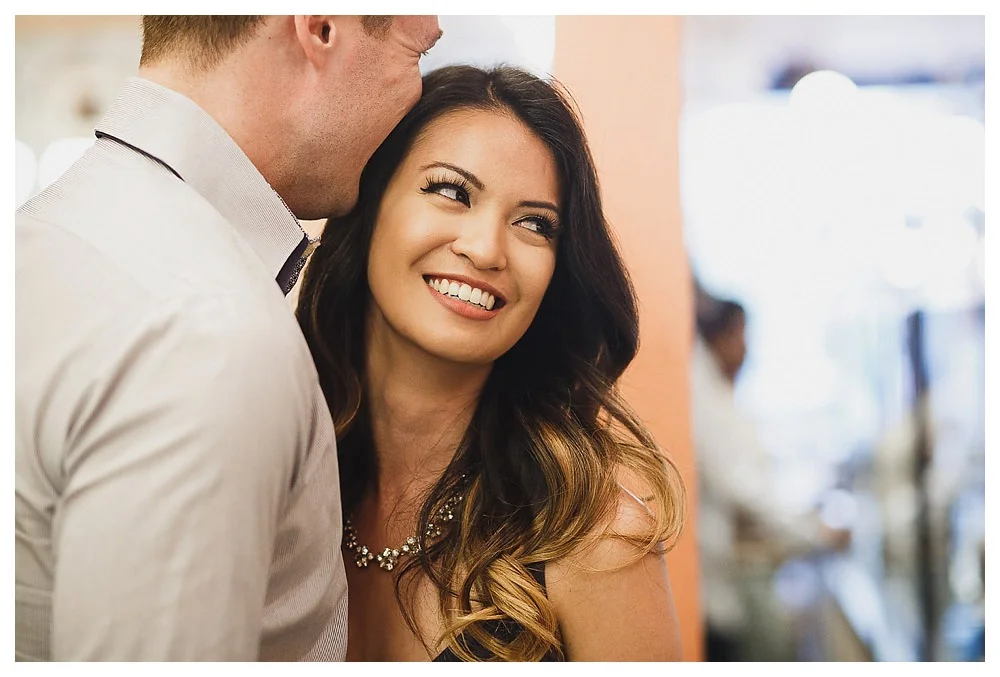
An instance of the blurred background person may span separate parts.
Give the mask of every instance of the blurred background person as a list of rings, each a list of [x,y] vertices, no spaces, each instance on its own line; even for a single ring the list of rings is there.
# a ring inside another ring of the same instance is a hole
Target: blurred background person
[[[699,541],[702,569],[702,605],[705,622],[706,657],[710,662],[747,660],[748,625],[751,621],[741,569],[748,558],[761,557],[775,565],[787,558],[826,549],[839,549],[849,544],[849,531],[827,528],[816,514],[796,515],[776,502],[771,472],[771,456],[759,440],[751,419],[737,404],[733,388],[747,355],[745,308],[736,301],[715,298],[695,284],[696,333],[691,362],[691,398],[694,445],[699,472]]]

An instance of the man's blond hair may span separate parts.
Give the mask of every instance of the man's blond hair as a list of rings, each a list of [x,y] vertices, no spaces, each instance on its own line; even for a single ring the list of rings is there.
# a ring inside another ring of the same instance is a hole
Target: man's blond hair
[[[142,49],[140,59],[140,66],[150,65],[172,55],[184,54],[196,65],[206,69],[211,68],[236,47],[250,40],[265,20],[264,16],[210,15],[143,15],[142,20]]]
[[[252,39],[265,20],[267,16],[217,15],[142,15],[142,48],[139,66],[151,65],[170,55],[185,54],[196,66],[209,70],[234,49]],[[367,33],[375,37],[382,38],[388,33],[393,21],[393,15],[370,15],[361,17],[362,26]]]

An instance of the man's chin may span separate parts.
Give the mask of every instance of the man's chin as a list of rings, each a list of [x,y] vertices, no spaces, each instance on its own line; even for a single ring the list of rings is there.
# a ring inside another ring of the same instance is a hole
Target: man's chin
[[[341,196],[331,208],[329,215],[330,218],[342,217],[350,213],[357,204],[359,196],[359,190],[355,183],[355,189],[348,195]]]
[[[351,212],[357,203],[357,196],[355,199],[348,204],[339,205],[329,214],[330,218],[336,218],[345,216]]]
[[[357,203],[358,197],[358,192],[356,191],[348,196],[342,196],[334,201],[326,204],[320,204],[316,203],[305,206],[303,209],[293,211],[297,219],[304,221],[325,220],[325,219],[342,217],[350,213]]]

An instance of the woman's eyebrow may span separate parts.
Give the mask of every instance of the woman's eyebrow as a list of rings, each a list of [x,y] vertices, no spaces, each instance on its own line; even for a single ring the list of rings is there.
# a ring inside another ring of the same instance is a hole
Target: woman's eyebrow
[[[479,190],[484,190],[484,185],[482,181],[472,173],[460,167],[450,163],[437,161],[425,165],[420,168],[421,171],[437,167],[445,168],[455,172],[462,176]],[[557,214],[561,213],[559,209],[555,204],[545,201],[520,201],[519,206],[524,207],[550,210]]]
[[[550,210],[557,214],[561,214],[559,208],[553,203],[545,201],[521,201],[518,206],[524,207]]]
[[[462,176],[478,189],[483,190],[485,185],[472,173],[455,165],[444,162],[433,162],[420,168],[422,171],[436,167],[446,168],[459,174]]]

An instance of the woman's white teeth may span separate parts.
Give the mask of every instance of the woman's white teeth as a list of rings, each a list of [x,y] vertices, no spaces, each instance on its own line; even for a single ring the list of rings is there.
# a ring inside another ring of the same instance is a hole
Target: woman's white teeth
[[[474,305],[490,310],[495,306],[495,297],[479,288],[475,288],[468,284],[451,281],[444,279],[431,279],[428,283],[434,290],[442,294],[451,296]]]

